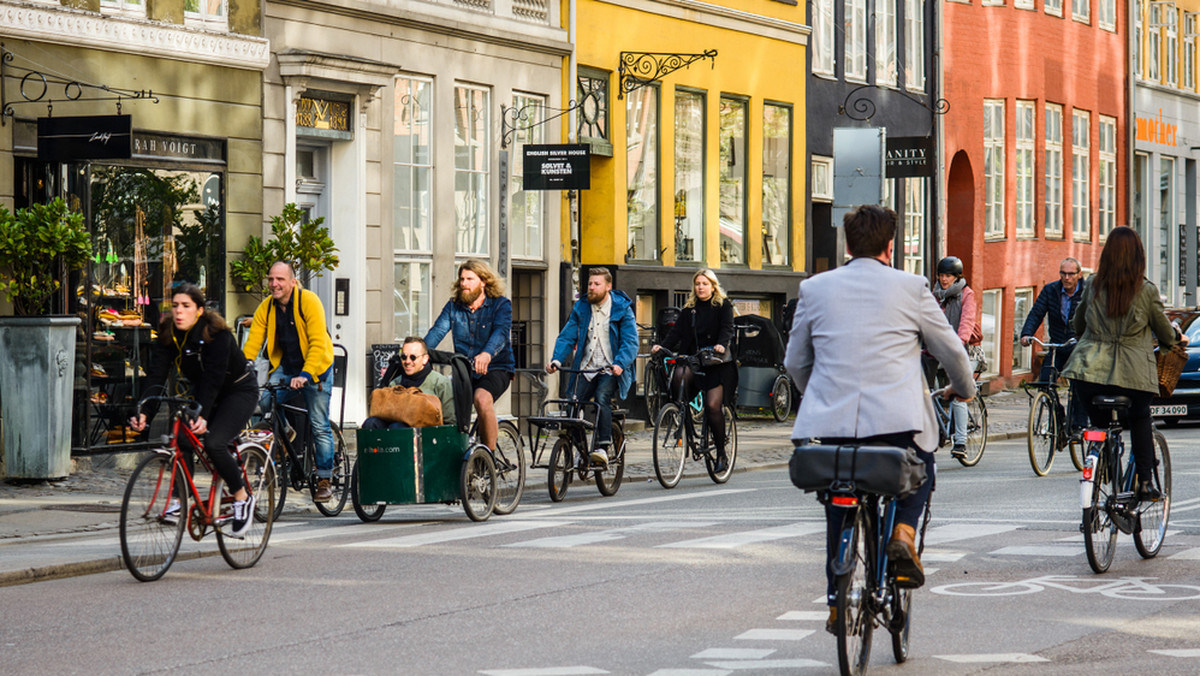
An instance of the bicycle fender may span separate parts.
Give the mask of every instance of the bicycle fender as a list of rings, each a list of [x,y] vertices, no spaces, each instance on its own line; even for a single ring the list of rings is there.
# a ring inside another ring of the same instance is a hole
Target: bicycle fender
[[[852,525],[842,529],[839,539],[837,548],[837,552],[831,564],[832,570],[835,576],[848,574],[853,571],[856,561],[854,553],[854,543],[856,539],[856,528]]]

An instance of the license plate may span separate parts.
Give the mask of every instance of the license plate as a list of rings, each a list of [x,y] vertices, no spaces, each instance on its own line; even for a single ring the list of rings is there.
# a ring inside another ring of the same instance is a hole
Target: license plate
[[[1187,405],[1179,404],[1181,405],[1155,405],[1150,407],[1151,415],[1156,417],[1175,416],[1183,416],[1187,415]]]

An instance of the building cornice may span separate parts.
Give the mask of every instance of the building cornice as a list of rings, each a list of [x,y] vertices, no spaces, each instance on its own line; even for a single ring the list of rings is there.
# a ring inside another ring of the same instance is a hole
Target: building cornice
[[[269,42],[265,38],[212,32],[132,18],[104,15],[61,7],[39,6],[0,0],[0,36],[71,46],[250,70],[264,70],[269,62]]]
[[[745,33],[792,43],[806,45],[812,29],[807,25],[694,0],[597,0],[605,3],[639,11]]]

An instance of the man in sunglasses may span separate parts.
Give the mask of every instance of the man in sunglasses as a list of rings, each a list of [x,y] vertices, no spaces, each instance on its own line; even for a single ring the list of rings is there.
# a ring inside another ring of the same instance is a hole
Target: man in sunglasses
[[[1082,275],[1081,263],[1073,257],[1067,257],[1060,263],[1059,280],[1050,282],[1043,287],[1027,317],[1020,334],[1021,345],[1028,346],[1031,342],[1030,338],[1039,329],[1044,317],[1047,324],[1048,342],[1059,344],[1068,342],[1076,337],[1070,326],[1070,322],[1082,298],[1085,285]],[[1053,365],[1049,359],[1043,360],[1038,380],[1045,383],[1050,377],[1052,366],[1060,372],[1073,352],[1074,346],[1057,349]],[[1078,428],[1086,427],[1088,423],[1086,413],[1083,406],[1072,405],[1069,413],[1073,427]]]
[[[394,363],[389,365],[385,378],[385,387],[401,386],[406,387],[416,387],[425,393],[434,395],[441,401],[442,407],[443,425],[454,425],[456,421],[452,384],[449,377],[433,370],[426,343],[421,338],[409,337],[404,339],[401,353],[397,355],[400,361],[400,373],[392,377],[395,372]],[[404,422],[388,421],[372,416],[362,422],[360,429],[397,429],[408,427]]]

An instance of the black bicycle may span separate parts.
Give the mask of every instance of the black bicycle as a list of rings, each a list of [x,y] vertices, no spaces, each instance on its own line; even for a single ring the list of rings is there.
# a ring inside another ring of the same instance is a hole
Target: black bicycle
[[[299,403],[281,401],[281,394],[293,391],[288,383],[268,384],[263,387],[269,392],[271,403],[262,420],[251,428],[249,434],[253,439],[269,449],[276,468],[277,494],[274,517],[278,518],[282,512],[289,486],[296,491],[308,488],[314,499],[318,489],[319,479],[317,475],[315,443],[311,430],[307,408],[303,404],[302,395],[296,394]],[[330,421],[335,446],[332,472],[329,481],[332,497],[328,502],[313,502],[324,516],[337,516],[345,506],[351,481],[351,460],[347,452],[340,425]]]
[[[1155,557],[1160,550],[1164,540],[1170,512],[1171,490],[1171,462],[1166,440],[1157,430],[1153,430],[1153,445],[1155,460],[1152,483],[1161,494],[1161,499],[1150,501],[1139,500],[1136,491],[1136,465],[1132,452],[1123,467],[1124,445],[1117,416],[1131,406],[1131,399],[1121,396],[1097,396],[1092,401],[1094,406],[1111,412],[1111,420],[1107,428],[1087,427],[1082,434],[1087,447],[1081,484],[1082,529],[1089,566],[1098,574],[1107,571],[1113,559],[1118,531],[1133,534],[1135,547],[1143,558]]]
[[[1045,343],[1031,336],[1031,340],[1047,350],[1043,358],[1050,364],[1048,380],[1025,382],[1023,387],[1030,400],[1027,440],[1029,459],[1036,475],[1045,476],[1050,469],[1056,453],[1068,448],[1073,463],[1078,470],[1083,470],[1082,443],[1068,413],[1077,402],[1073,402],[1069,387],[1064,401],[1060,398],[1059,371],[1055,366],[1057,350],[1075,345],[1074,339],[1064,343]]]
[[[706,416],[692,414],[692,404],[684,399],[681,385],[676,392],[668,388],[669,398],[661,407],[656,422],[653,440],[653,461],[657,479],[664,488],[674,488],[682,478],[684,466],[689,454],[695,460],[703,459],[708,474],[713,482],[720,484],[727,482],[733,471],[737,455],[737,435],[736,420],[732,405],[724,403],[721,410],[725,425],[727,464],[720,472],[717,468],[716,450]],[[696,356],[682,356],[661,347],[655,358],[659,360],[674,360],[674,369],[689,365],[696,376],[703,376],[700,361]],[[700,427],[699,432],[695,428],[698,423]]]

